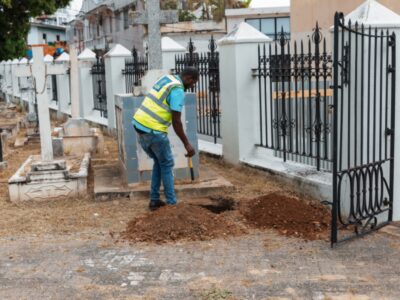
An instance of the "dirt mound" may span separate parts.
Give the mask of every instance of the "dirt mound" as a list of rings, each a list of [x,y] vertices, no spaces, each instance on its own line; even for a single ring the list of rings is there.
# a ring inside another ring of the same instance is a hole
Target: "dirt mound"
[[[241,203],[240,210],[249,224],[256,228],[264,229],[271,228],[278,230],[278,232],[284,235],[302,238],[308,240],[324,239],[329,235],[330,219],[330,214],[328,210],[319,203],[309,202],[277,193],[273,193],[268,195],[257,198],[250,201]]]
[[[164,243],[172,241],[185,240],[209,240],[214,238],[238,235],[244,233],[244,230],[239,226],[235,224],[227,218],[218,210],[218,206],[215,206],[216,213],[212,212],[213,208],[198,205],[181,203],[175,206],[169,206],[163,207],[153,212],[149,212],[136,218],[128,223],[126,230],[120,235],[125,239],[135,242],[145,242]]]

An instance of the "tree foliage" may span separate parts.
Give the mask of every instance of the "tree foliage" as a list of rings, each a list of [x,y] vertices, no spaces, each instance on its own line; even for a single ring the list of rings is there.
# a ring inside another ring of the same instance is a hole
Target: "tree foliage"
[[[196,20],[196,17],[191,11],[187,10],[179,10],[179,22],[183,22]]]
[[[29,18],[45,14],[53,14],[59,7],[64,7],[68,4],[70,0],[0,0],[0,60],[10,59],[23,56],[25,54],[26,46],[26,38],[30,27],[29,22]]]

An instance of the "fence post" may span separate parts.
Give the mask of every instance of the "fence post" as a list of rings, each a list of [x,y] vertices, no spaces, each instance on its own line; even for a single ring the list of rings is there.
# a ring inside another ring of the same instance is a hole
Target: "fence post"
[[[92,114],[94,108],[92,75],[90,73],[92,66],[96,60],[96,54],[92,51],[87,48],[78,56],[79,68],[78,74],[80,84],[79,88],[80,110],[82,118],[86,118]]]
[[[5,100],[4,86],[5,78],[5,71],[4,73],[5,65],[5,61],[1,61],[0,64],[0,89],[1,95],[4,99]]]
[[[53,99],[52,91],[53,89],[52,75],[49,76],[48,75],[45,81],[46,85],[46,90],[48,94],[49,108],[52,108],[54,111],[55,107],[52,105]],[[48,65],[50,65],[54,63],[54,57],[48,54],[44,56],[44,62]]]
[[[116,94],[126,93],[125,77],[122,72],[125,66],[125,59],[130,58],[132,54],[128,49],[117,43],[109,52],[105,54],[106,87],[107,97],[108,124],[110,129],[116,128],[115,115],[115,98],[114,98]]]
[[[70,97],[71,99],[70,90],[70,81],[69,79],[70,75],[68,74],[63,74],[61,75],[56,75],[57,94],[58,102],[58,115],[63,114],[71,114],[70,107]],[[64,53],[59,56],[55,61],[56,64],[64,64],[69,67],[70,62],[70,58],[68,54],[64,52]]]
[[[15,98],[19,98],[20,96],[19,84],[18,83],[19,79],[18,78],[15,74],[17,68],[19,63],[19,61],[18,59],[14,59],[11,63],[11,77],[12,95],[12,102],[17,102],[19,101]]]
[[[223,156],[229,162],[236,164],[253,150],[254,146],[258,140],[258,122],[256,117],[258,109],[258,80],[252,76],[252,68],[256,67],[258,63],[258,57],[257,53],[259,43],[271,42],[271,39],[243,21],[231,32],[223,38],[219,40],[220,70],[220,91],[222,115],[221,122],[221,128],[223,139]]]
[[[178,54],[184,54],[186,51],[185,47],[182,46],[172,39],[168,37],[163,37],[162,40],[162,45],[163,69],[166,70],[170,70],[175,68],[175,56]]]
[[[7,60],[5,63],[5,88],[6,100],[9,104],[11,102],[12,94],[12,85],[11,66],[11,60]]]

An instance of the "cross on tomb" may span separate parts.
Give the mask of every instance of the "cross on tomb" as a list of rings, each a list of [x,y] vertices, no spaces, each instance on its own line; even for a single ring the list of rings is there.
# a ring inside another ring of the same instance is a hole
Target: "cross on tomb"
[[[47,87],[46,83],[50,75],[59,75],[67,73],[67,68],[64,64],[54,65],[48,65],[44,62],[43,49],[42,47],[32,47],[33,61],[32,65],[21,65],[16,68],[16,77],[32,77],[34,81],[35,91],[37,98],[39,125],[41,148],[41,157],[42,161],[53,161],[53,153],[51,133],[50,115],[49,113]]]
[[[147,25],[148,31],[148,43],[149,53],[148,70],[158,70],[162,69],[162,59],[161,36],[161,24],[169,24],[178,22],[178,14],[176,10],[160,10],[160,0],[146,0],[146,8],[145,12],[139,15],[136,13],[132,14],[132,18],[131,25]]]

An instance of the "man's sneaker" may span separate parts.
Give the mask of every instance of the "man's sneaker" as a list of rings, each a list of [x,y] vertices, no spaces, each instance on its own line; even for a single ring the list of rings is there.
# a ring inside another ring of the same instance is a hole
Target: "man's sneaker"
[[[149,209],[152,211],[153,211],[161,207],[166,205],[166,203],[160,200],[156,202],[155,201],[151,201],[149,205]]]

